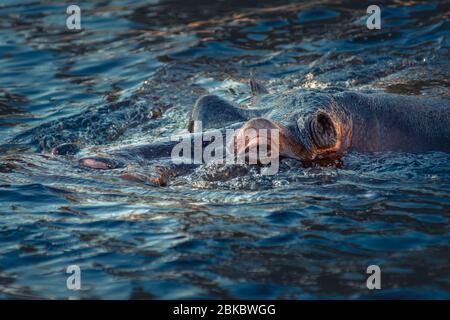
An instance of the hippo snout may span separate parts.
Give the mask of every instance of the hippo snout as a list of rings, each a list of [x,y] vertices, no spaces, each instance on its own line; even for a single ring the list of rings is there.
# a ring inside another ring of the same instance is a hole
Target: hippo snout
[[[243,125],[236,133],[233,140],[233,144],[234,152],[238,159],[244,159],[250,163],[264,162],[273,158],[278,158],[279,154],[279,139],[278,128],[272,121],[262,118],[256,118],[250,120]]]
[[[286,127],[270,120],[263,118],[255,118],[246,122],[235,134],[232,143],[228,148],[233,148],[234,154],[239,158],[251,163],[264,163],[275,158],[282,157],[292,158],[302,160],[308,157],[308,153],[294,138]]]

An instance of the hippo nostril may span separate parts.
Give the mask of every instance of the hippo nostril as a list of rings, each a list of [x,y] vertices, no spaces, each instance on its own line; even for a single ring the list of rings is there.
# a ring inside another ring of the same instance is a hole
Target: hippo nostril
[[[287,128],[264,118],[254,118],[247,122],[234,136],[234,151],[237,156],[239,161],[246,161],[252,163],[268,163],[280,157],[281,156],[298,158],[299,151]]]
[[[236,155],[239,161],[245,162],[251,164],[265,164],[275,157],[278,157],[279,146],[273,142],[270,136],[256,134],[249,137],[245,135],[246,134],[241,132],[236,136],[235,147]],[[243,139],[240,142],[239,139]]]

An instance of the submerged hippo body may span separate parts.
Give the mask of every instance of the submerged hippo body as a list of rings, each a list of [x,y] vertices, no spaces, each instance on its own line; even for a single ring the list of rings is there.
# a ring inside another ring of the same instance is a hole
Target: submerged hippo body
[[[386,94],[364,94],[349,92],[330,94],[313,91],[299,90],[285,95],[265,95],[259,99],[259,107],[248,109],[241,108],[213,95],[202,96],[194,105],[189,124],[189,132],[198,132],[200,123],[203,131],[233,127],[237,129],[236,137],[245,136],[248,129],[279,129],[279,156],[306,161],[342,154],[350,150],[362,152],[398,151],[407,152],[441,151],[450,152],[450,104],[448,100]],[[145,159],[168,158],[176,142],[168,141],[154,144],[128,147],[110,153],[113,158],[118,160],[92,157],[80,159],[80,164],[86,167],[100,169],[109,169],[134,157]],[[245,151],[248,146],[244,143],[234,143],[236,153]]]

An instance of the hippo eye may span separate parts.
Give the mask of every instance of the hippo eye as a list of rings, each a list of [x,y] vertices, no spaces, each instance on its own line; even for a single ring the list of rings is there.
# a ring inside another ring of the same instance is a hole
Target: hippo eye
[[[314,144],[319,148],[328,148],[332,147],[336,144],[337,140],[337,135],[335,127],[331,118],[327,114],[323,113],[319,113],[314,116],[309,123],[310,131]]]

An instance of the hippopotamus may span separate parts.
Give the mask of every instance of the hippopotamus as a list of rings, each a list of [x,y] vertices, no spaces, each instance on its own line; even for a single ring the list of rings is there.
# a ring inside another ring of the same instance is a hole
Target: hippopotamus
[[[332,93],[315,90],[298,89],[282,94],[270,94],[267,89],[251,81],[252,90],[258,95],[252,108],[243,108],[215,95],[207,95],[200,97],[192,108],[188,128],[191,135],[200,135],[198,123],[201,123],[202,131],[217,129],[236,128],[235,141],[226,147],[238,154],[246,151],[250,144],[261,144],[259,137],[250,141],[237,139],[251,129],[278,130],[279,134],[276,145],[271,146],[277,156],[308,162],[325,159],[333,159],[353,150],[359,152],[377,152],[392,151],[413,153],[417,152],[436,151],[450,152],[450,101],[443,99],[382,93],[361,93],[350,91],[344,91]],[[112,169],[124,167],[130,159],[140,159],[149,160],[169,158],[176,142],[170,140],[152,144],[126,147],[108,152],[106,157],[90,156],[79,159],[79,164],[83,167],[93,169]],[[62,150],[77,150],[64,145]],[[203,142],[203,147],[207,146],[209,142]],[[58,155],[58,148],[52,152]],[[186,166],[182,167],[185,173]]]
[[[317,158],[343,154],[351,150],[362,152],[375,152],[392,151],[401,152],[450,151],[450,100],[434,99],[426,97],[409,96],[381,93],[366,94],[353,92],[343,92],[332,94],[311,91],[299,90],[285,95],[268,96],[260,102],[265,107],[254,109],[241,109],[215,96],[205,96],[199,99],[193,109],[191,127],[194,120],[201,121],[203,129],[217,128],[235,122],[243,122],[238,135],[249,129],[278,129],[280,133],[279,146],[280,156],[302,160],[313,160]],[[246,148],[245,144],[237,148]]]

